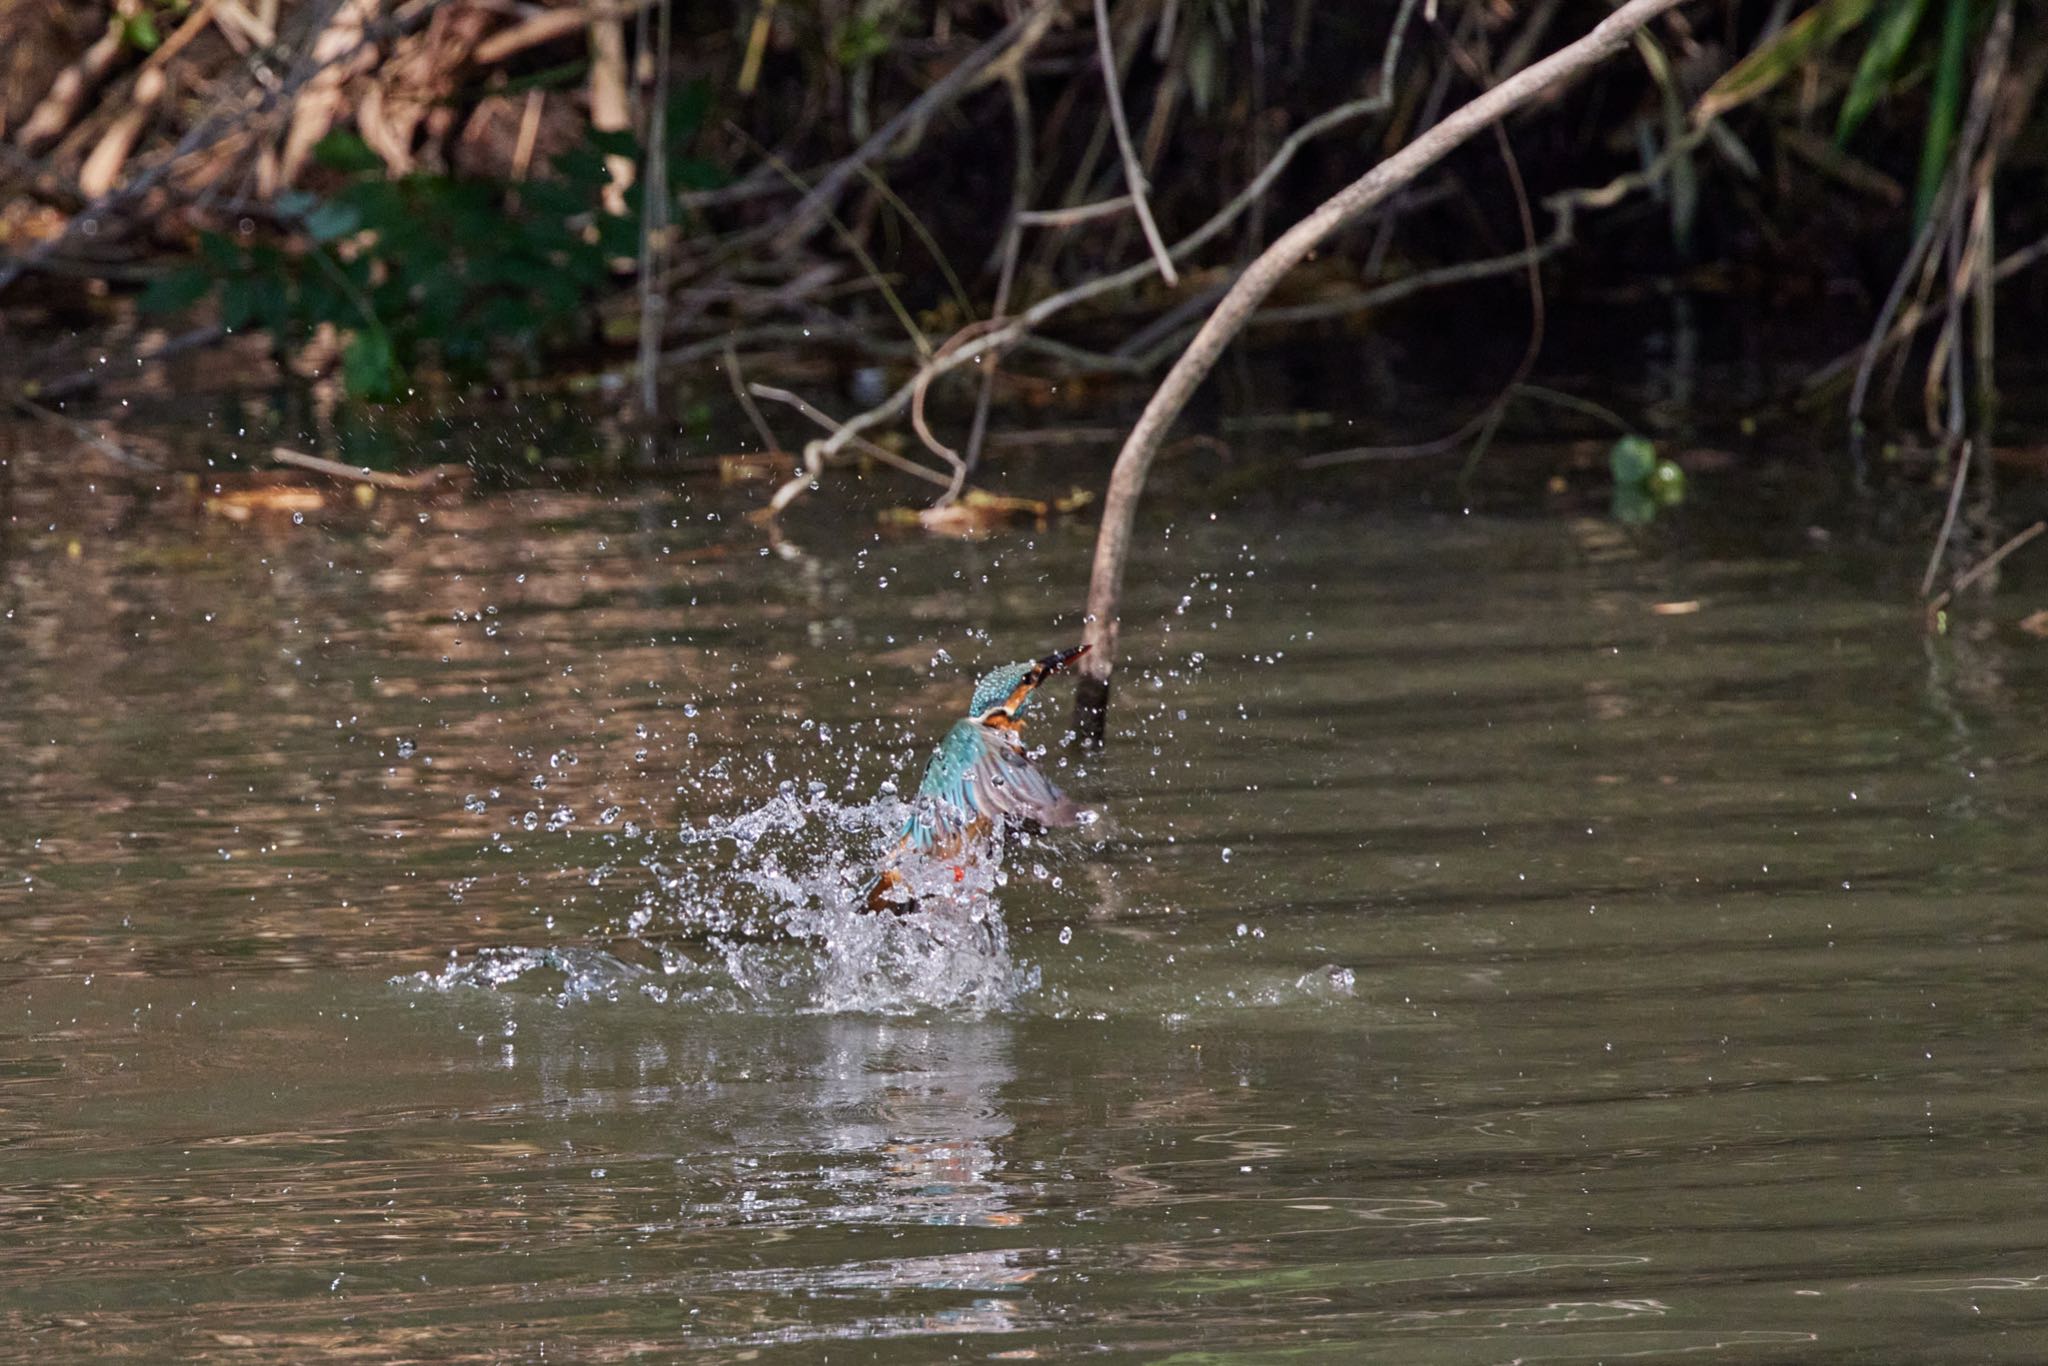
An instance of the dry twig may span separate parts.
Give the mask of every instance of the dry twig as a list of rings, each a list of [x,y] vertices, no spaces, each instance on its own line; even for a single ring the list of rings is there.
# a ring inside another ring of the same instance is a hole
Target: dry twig
[[[1106,0],[1094,0],[1095,24],[1107,105],[1133,207],[1160,275],[1169,286],[1178,286],[1178,277],[1153,218],[1146,195],[1146,182],[1133,145],[1117,77],[1118,69],[1114,55]]]

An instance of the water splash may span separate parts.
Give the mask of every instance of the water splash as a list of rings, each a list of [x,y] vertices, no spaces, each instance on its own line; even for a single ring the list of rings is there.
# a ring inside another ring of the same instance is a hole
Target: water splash
[[[907,915],[864,911],[864,889],[887,850],[894,846],[908,808],[891,793],[867,803],[833,801],[823,784],[784,782],[772,798],[740,814],[682,826],[675,844],[642,859],[652,883],[604,947],[493,948],[400,981],[415,988],[443,992],[461,988],[540,990],[560,1003],[617,1000],[630,996],[716,1008],[905,1014],[929,1010],[992,1012],[1006,1009],[1038,986],[1038,971],[1016,965],[996,893],[1009,880],[996,857],[956,867],[905,867],[902,873],[920,908]]]

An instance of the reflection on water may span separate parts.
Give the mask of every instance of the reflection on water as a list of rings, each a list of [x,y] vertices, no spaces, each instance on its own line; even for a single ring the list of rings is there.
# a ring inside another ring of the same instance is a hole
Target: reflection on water
[[[2039,719],[2048,654],[2014,623],[2036,604],[2023,578],[1997,612],[1937,641],[1831,553],[1641,547],[1597,523],[1358,522],[1343,513],[1154,527],[1142,541],[1114,745],[1060,782],[1112,812],[1111,832],[1017,849],[979,920],[847,917],[841,904],[979,666],[1070,637],[1089,544],[1077,526],[972,547],[880,538],[824,509],[777,555],[715,493],[510,494],[428,508],[384,504],[323,521],[211,525],[166,499],[66,482],[17,488],[0,595],[0,1358],[735,1359],[1063,1359],[1099,1349],[1168,1360],[2039,1360],[2048,1350],[2037,1206],[2047,1125]]]

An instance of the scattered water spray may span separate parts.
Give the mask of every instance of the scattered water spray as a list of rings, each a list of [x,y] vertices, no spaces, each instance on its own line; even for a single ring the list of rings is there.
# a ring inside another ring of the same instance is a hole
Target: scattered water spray
[[[922,909],[905,915],[864,911],[865,885],[900,830],[908,808],[892,791],[864,804],[836,801],[822,784],[784,780],[773,797],[737,815],[682,826],[675,844],[658,847],[640,861],[654,879],[609,946],[489,949],[403,981],[422,990],[524,986],[549,991],[559,1003],[639,997],[739,1009],[904,1013],[932,1009],[998,1012],[1037,987],[1038,970],[1016,967],[996,892],[1008,879],[997,862],[904,870]]]

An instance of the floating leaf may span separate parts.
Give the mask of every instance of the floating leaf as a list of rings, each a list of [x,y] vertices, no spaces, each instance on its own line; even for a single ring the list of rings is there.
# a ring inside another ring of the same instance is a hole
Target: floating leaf
[[[719,482],[726,484],[766,481],[783,481],[793,476],[797,468],[795,458],[788,453],[779,451],[724,454],[717,456]]]
[[[1609,512],[1614,520],[1628,526],[1646,526],[1654,520],[1658,506],[1640,484],[1616,484]]]
[[[1660,460],[1656,464],[1646,483],[1647,490],[1653,501],[1660,507],[1674,507],[1684,500],[1686,477],[1681,467],[1669,460]]]
[[[1656,444],[1644,437],[1632,434],[1618,439],[1610,450],[1610,467],[1616,487],[1639,487],[1649,479],[1658,462]]]
[[[326,498],[319,490],[299,486],[270,484],[227,490],[206,498],[202,505],[206,513],[239,523],[246,523],[259,513],[294,514],[300,515],[324,510]]]
[[[994,534],[998,529],[1018,522],[1044,526],[1052,515],[1069,515],[1092,503],[1094,496],[1090,491],[1076,488],[1067,495],[1050,501],[1010,497],[970,488],[956,501],[944,507],[919,509],[888,509],[880,517],[885,524],[919,527],[934,534],[962,539],[980,539]]]

